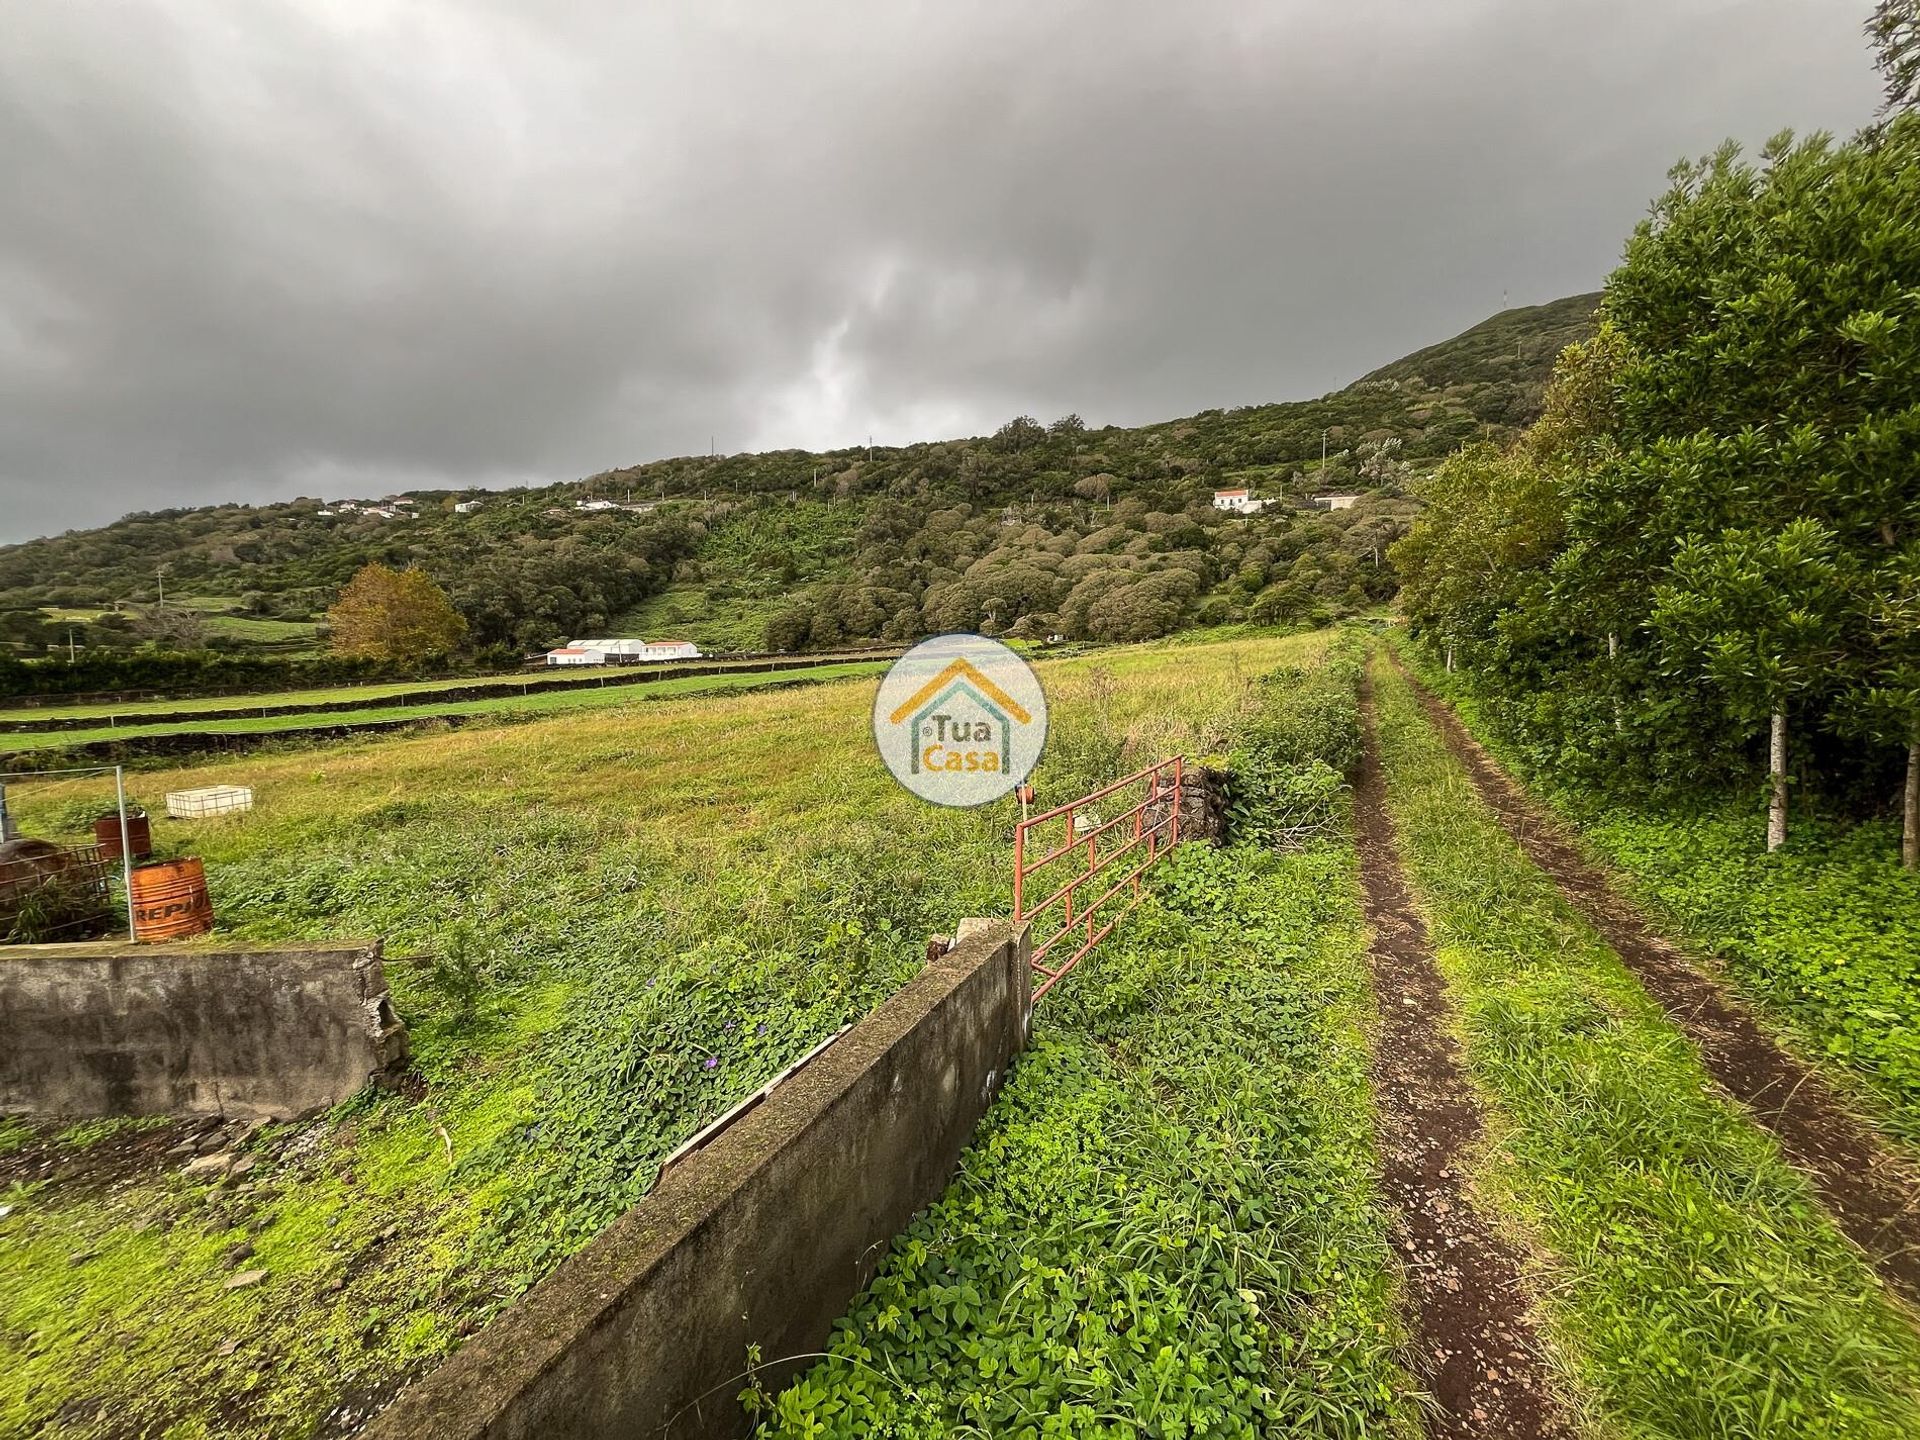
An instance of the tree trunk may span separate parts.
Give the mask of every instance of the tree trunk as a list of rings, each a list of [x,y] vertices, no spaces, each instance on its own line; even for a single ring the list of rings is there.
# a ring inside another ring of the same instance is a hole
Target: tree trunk
[[[1614,730],[1618,733],[1624,730],[1623,701],[1617,692],[1618,676],[1612,676],[1609,681],[1615,691],[1612,701]],[[1611,668],[1617,663],[1617,654],[1618,650],[1617,633],[1610,631],[1607,636],[1608,657]]]
[[[1770,798],[1768,817],[1767,850],[1770,854],[1784,846],[1787,834],[1787,717],[1783,710],[1773,713],[1771,721],[1769,772]]]
[[[1454,651],[1454,646],[1450,643],[1446,647],[1445,667],[1446,673],[1450,674],[1454,673],[1455,666]]]
[[[1902,865],[1909,870],[1920,869],[1920,740],[1916,740],[1909,747],[1904,793],[1903,814]]]

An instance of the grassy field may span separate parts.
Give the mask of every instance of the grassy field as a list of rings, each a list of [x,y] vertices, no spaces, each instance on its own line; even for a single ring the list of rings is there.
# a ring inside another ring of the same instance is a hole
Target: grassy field
[[[861,512],[849,506],[797,500],[773,509],[753,509],[725,518],[713,527],[702,547],[696,575],[680,579],[614,621],[611,633],[686,638],[712,650],[763,650],[767,622],[820,581],[847,577],[857,543]]]
[[[295,709],[341,702],[361,702],[370,707],[399,695],[425,694],[479,684],[516,683],[531,691],[547,686],[588,685],[598,677],[625,675],[625,668],[551,667],[505,674],[484,674],[435,680],[407,680],[236,695],[105,703],[61,704],[28,707],[0,704],[0,719],[58,719],[62,720],[131,723],[146,715],[256,707]],[[722,671],[746,662],[715,659],[678,663]]]
[[[798,690],[668,699],[435,736],[365,740],[135,777],[135,801],[208,782],[254,786],[252,815],[155,829],[164,852],[204,855],[224,934],[264,939],[381,935],[424,1087],[363,1095],[317,1123],[273,1128],[253,1142],[249,1189],[190,1180],[171,1167],[87,1178],[129,1129],[97,1122],[62,1135],[0,1121],[0,1158],[53,1144],[64,1175],[12,1184],[0,1222],[0,1434],[341,1435],[398,1383],[437,1360],[643,1194],[672,1146],[912,975],[927,935],[1008,907],[1012,803],[968,813],[919,805],[874,760],[867,726],[872,684],[860,677]],[[1413,1436],[1423,1407],[1403,1367],[1396,1270],[1376,1189],[1364,927],[1338,775],[1355,753],[1352,702],[1323,634],[1182,640],[1042,663],[1054,724],[1038,782],[1043,805],[1174,750],[1231,764],[1242,844],[1177,856],[1146,907],[1045,1001],[1034,1037],[945,1194],[904,1232],[814,1368],[778,1394],[747,1389],[769,1435]],[[1613,954],[1505,836],[1395,673],[1376,679],[1388,798],[1410,882],[1457,1010],[1463,1062],[1487,1112],[1473,1195],[1522,1251],[1556,1365],[1558,1398],[1593,1438],[1903,1437],[1920,1432],[1920,1335],[1764,1132],[1712,1088],[1693,1051]],[[71,832],[97,810],[93,791],[35,784],[12,796],[29,833]],[[1318,804],[1337,821],[1301,844],[1298,807]],[[225,1290],[242,1246],[265,1283]],[[1743,911],[1709,891],[1713,924]]]
[[[649,598],[614,622],[617,633],[689,639],[706,650],[755,652],[765,648],[767,623],[789,602],[784,594],[761,595],[739,594],[718,598],[707,585],[676,583]]]
[[[0,1227],[0,1433],[266,1435],[348,1429],[357,1404],[442,1355],[643,1193],[672,1146],[839,1026],[866,1013],[915,969],[927,934],[1007,908],[1012,802],[969,813],[918,804],[875,761],[868,732],[869,683],[603,709],[507,728],[362,742],[139,775],[134,797],[154,809],[165,790],[221,782],[254,787],[252,815],[191,825],[155,822],[163,851],[204,855],[223,934],[263,939],[383,935],[398,1009],[411,1027],[425,1095],[372,1094],[318,1123],[263,1135],[249,1192],[150,1172],[110,1188],[63,1181],[16,1184]],[[1134,760],[1225,746],[1253,674],[1321,650],[1325,636],[1127,649],[1044,666],[1054,726],[1038,781],[1042,800],[1065,798]],[[93,812],[78,788],[21,787],[13,797],[29,834],[75,825]],[[269,1278],[253,1289],[222,1289],[241,1245]],[[76,1176],[109,1127],[89,1127],[61,1149]],[[40,1141],[16,1124],[0,1132],[0,1152]]]
[[[1376,677],[1389,801],[1415,896],[1428,921],[1439,963],[1460,1010],[1464,1056],[1489,1108],[1494,1143],[1476,1179],[1487,1203],[1540,1248],[1539,1287],[1547,1320],[1575,1367],[1598,1433],[1671,1437],[1893,1437],[1920,1434],[1920,1335],[1763,1132],[1709,1086],[1697,1056],[1619,961],[1506,836],[1421,712],[1407,682],[1382,665]]]
[[[200,613],[207,637],[234,641],[253,649],[297,656],[319,654],[319,620],[270,619],[226,612],[240,608],[240,597],[187,596],[170,599],[169,605]],[[41,614],[51,623],[66,621],[90,622],[116,612],[109,608],[77,608],[43,607]],[[138,606],[124,612],[136,619],[142,612]]]
[[[216,720],[118,725],[107,727],[0,735],[0,753],[54,751],[85,743],[177,734],[270,734],[322,725],[351,725],[452,716],[518,718],[569,710],[615,708],[659,698],[753,689],[773,685],[792,685],[879,674],[888,662],[850,662],[790,672],[716,672],[673,679],[616,686],[540,690],[520,696],[323,712],[296,712]]]
[[[256,648],[274,648],[294,654],[318,654],[319,628],[318,623],[220,614],[206,616],[205,626],[209,638],[222,637],[242,642]]]

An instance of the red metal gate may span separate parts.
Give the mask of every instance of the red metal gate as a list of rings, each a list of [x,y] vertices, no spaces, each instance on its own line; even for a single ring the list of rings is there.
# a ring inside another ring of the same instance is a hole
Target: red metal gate
[[[1031,963],[1039,979],[1032,998],[1038,1000],[1112,930],[1119,918],[1139,903],[1142,875],[1178,842],[1183,757],[1176,756],[1143,769],[1103,789],[1019,822],[1015,833],[1014,916],[1016,925],[1034,923],[1036,936]],[[1077,867],[1069,876],[1064,867],[1052,869],[1049,882],[1061,882],[1043,900],[1028,903],[1034,877],[1065,860]],[[1092,807],[1098,802],[1129,807],[1113,818],[1102,821]],[[1090,903],[1079,893],[1092,882],[1112,877],[1122,870]],[[1066,960],[1047,963],[1058,947],[1070,940],[1079,941]],[[1061,827],[1056,845],[1046,845],[1047,828]],[[1041,849],[1040,859],[1028,861],[1031,849]]]

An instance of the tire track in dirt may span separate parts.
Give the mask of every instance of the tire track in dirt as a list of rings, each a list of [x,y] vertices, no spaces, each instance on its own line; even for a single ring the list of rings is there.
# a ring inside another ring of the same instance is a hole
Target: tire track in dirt
[[[1909,1301],[1920,1303],[1920,1183],[1913,1166],[1847,1105],[1828,1082],[1769,1035],[1750,1009],[1713,978],[1687,962],[1678,947],[1657,935],[1636,908],[1616,892],[1603,872],[1586,859],[1565,832],[1536,806],[1472,736],[1454,712],[1394,658],[1392,662],[1411,687],[1451,753],[1463,764],[1477,790],[1527,857],[1554,880],[1577,913],[1596,929],[1697,1049],[1710,1076],[1774,1135],[1789,1163],[1808,1176],[1843,1232],[1870,1258],[1885,1281]]]
[[[1410,1366],[1437,1402],[1426,1428],[1429,1436],[1513,1440],[1555,1440],[1570,1433],[1551,1390],[1543,1348],[1520,1281],[1521,1257],[1473,1207],[1466,1191],[1465,1168],[1482,1135],[1481,1115],[1445,1025],[1450,1004],[1422,922],[1413,908],[1385,801],[1370,683],[1362,682],[1364,753],[1355,793],[1355,816],[1366,912],[1373,934],[1369,962],[1379,1017],[1369,1064],[1379,1113],[1384,1195],[1394,1211],[1393,1242],[1404,1267],[1414,1345]]]

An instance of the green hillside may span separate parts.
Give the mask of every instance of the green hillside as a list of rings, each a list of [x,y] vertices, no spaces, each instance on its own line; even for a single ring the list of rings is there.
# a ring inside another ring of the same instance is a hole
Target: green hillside
[[[358,513],[332,497],[137,513],[105,527],[0,548],[0,643],[20,658],[79,650],[223,648],[290,655],[325,647],[318,623],[339,587],[365,562],[420,566],[443,585],[468,622],[472,645],[500,657],[592,633],[681,633],[710,649],[804,648],[866,638],[900,640],[947,628],[1120,640],[1147,639],[1187,624],[1287,620],[1342,613],[1389,597],[1395,584],[1381,552],[1408,524],[1407,482],[1470,439],[1507,433],[1532,420],[1557,351],[1591,327],[1592,295],[1505,313],[1320,399],[1213,411],[1147,426],[1090,428],[1071,415],[1047,425],[1019,416],[991,436],[889,447],[667,459],[542,488],[361,497]],[[1217,513],[1210,492],[1241,485],[1276,504],[1251,518]],[[1365,493],[1358,506],[1329,514],[1309,505],[1321,490]]]
[[[1550,374],[1553,361],[1566,346],[1590,335],[1601,294],[1597,292],[1565,298],[1542,305],[1505,310],[1451,339],[1419,351],[1367,375],[1362,382],[1421,380],[1430,386],[1504,385],[1513,386],[1526,404],[1537,410],[1542,379]]]

